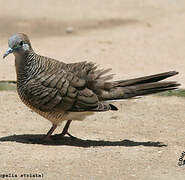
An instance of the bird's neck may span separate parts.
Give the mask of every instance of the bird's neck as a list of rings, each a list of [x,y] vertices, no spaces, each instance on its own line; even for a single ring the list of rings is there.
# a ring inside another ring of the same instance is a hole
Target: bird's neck
[[[21,70],[23,65],[24,65],[24,63],[25,59],[21,56],[20,58],[18,55],[15,55],[15,64],[16,70],[17,72]]]
[[[26,52],[28,53],[20,54],[14,54],[15,56],[15,65],[17,77],[17,81],[24,80],[28,79],[29,78],[28,69],[26,70],[28,64],[30,60],[28,57],[32,52]]]

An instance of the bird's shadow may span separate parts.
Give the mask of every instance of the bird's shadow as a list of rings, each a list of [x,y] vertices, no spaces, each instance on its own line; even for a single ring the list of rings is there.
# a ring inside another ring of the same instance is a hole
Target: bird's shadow
[[[79,147],[86,147],[111,146],[123,146],[127,147],[136,146],[157,147],[163,147],[168,145],[161,143],[163,142],[154,142],[150,141],[142,142],[138,142],[126,139],[118,141],[113,141],[95,140],[85,140],[77,138],[65,137],[63,137],[59,139],[55,139],[48,141],[43,140],[44,136],[43,134],[23,134],[19,135],[14,135],[3,137],[0,138],[0,142],[4,142],[9,141],[28,144],[33,144],[52,145],[63,145]]]

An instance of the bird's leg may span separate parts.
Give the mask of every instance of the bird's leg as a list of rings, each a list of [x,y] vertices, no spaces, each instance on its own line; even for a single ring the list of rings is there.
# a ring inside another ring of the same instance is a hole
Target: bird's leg
[[[73,136],[69,133],[68,134],[68,129],[72,121],[73,120],[68,120],[65,125],[61,134],[59,135],[63,136],[67,135],[66,134],[72,138],[76,138]]]
[[[56,128],[58,126],[54,124],[53,124],[49,131],[48,130],[46,137],[44,138],[49,140],[50,139],[52,134]]]

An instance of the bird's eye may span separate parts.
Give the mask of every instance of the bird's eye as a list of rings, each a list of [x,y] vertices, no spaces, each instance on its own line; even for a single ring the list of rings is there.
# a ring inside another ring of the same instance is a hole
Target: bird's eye
[[[20,44],[21,47],[24,43],[24,41],[22,41],[18,44]]]

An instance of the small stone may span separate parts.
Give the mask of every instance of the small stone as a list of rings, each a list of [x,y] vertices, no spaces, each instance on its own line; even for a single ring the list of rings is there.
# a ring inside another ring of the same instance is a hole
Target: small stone
[[[72,27],[67,27],[66,29],[66,33],[73,33],[74,32],[74,28]]]

